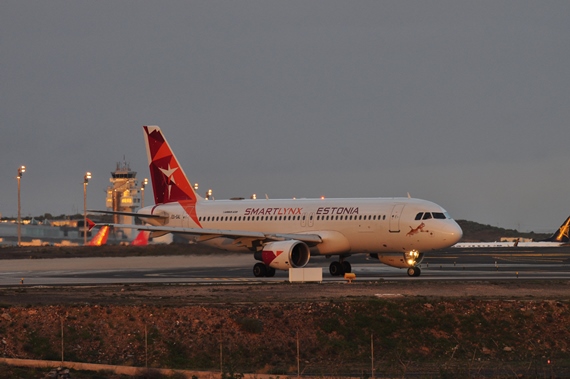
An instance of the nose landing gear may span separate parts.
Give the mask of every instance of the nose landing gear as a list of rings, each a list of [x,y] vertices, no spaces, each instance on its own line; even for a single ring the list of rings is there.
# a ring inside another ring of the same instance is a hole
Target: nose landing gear
[[[421,270],[419,267],[415,266],[413,267],[409,267],[407,270],[407,272],[408,276],[412,277],[416,277],[420,276],[421,272]]]

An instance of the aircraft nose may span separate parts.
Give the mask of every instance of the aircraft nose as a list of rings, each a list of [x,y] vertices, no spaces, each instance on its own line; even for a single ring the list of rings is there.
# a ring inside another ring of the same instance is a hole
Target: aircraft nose
[[[455,244],[460,241],[463,235],[463,232],[460,226],[453,220],[452,219],[452,223],[448,226],[448,233],[450,241],[452,245]]]

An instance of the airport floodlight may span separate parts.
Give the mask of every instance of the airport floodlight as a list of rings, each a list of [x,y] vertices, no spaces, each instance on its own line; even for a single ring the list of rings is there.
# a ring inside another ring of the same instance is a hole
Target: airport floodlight
[[[198,190],[199,186],[198,183],[195,183],[194,185],[194,189],[197,190]]]
[[[20,181],[22,176],[25,171],[26,167],[22,165],[18,169],[17,181],[18,197],[18,215],[17,226],[18,242],[18,246],[21,246],[21,207],[20,186]]]
[[[84,196],[84,220],[83,225],[84,245],[88,244],[87,243],[87,215],[86,217],[87,212],[86,195],[86,191],[87,185],[92,176],[91,172],[86,172],[84,176],[83,188]]]
[[[145,207],[144,206],[144,198],[145,188],[148,183],[148,178],[144,178],[144,179],[141,186],[141,208]]]

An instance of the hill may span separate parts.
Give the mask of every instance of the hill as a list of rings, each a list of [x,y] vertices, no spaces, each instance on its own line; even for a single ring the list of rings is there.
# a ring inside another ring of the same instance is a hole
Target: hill
[[[535,241],[543,240],[550,237],[550,233],[520,232],[514,229],[506,229],[489,225],[481,224],[476,222],[464,220],[455,220],[459,224],[463,231],[463,235],[462,242],[489,242],[500,241],[501,237],[512,237],[529,238]]]

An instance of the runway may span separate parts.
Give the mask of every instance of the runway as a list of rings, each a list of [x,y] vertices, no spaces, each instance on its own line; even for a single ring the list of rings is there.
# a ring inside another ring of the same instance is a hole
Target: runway
[[[272,278],[255,278],[252,273],[252,268],[255,262],[250,254],[222,254],[201,255],[104,258],[15,259],[0,260],[0,286],[25,285],[90,285],[118,283],[214,283],[237,282],[282,282],[288,280],[288,271],[280,271]],[[465,280],[570,280],[570,247],[561,248],[480,248],[450,249],[427,254],[421,265],[422,273],[420,277],[409,278],[405,270],[386,266],[362,254],[348,258],[358,281],[376,281],[380,280],[401,281]],[[343,277],[333,277],[327,272],[331,260],[324,257],[312,257],[308,267],[323,267],[323,281],[344,281]]]

